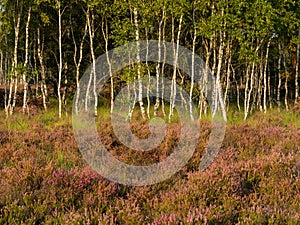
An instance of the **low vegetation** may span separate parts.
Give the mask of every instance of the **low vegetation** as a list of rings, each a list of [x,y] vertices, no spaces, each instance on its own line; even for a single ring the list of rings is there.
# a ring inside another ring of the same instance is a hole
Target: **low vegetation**
[[[289,112],[273,110],[266,115],[257,112],[245,122],[238,112],[229,113],[230,118],[221,151],[215,161],[203,172],[197,171],[201,156],[207,142],[210,127],[208,122],[201,122],[201,131],[198,145],[193,157],[185,167],[170,179],[155,185],[140,187],[131,187],[113,183],[103,178],[89,167],[80,154],[73,136],[70,117],[66,116],[62,119],[56,118],[57,112],[51,110],[44,114],[33,112],[29,115],[16,114],[0,122],[0,224],[164,224],[300,224],[300,154],[299,150],[300,136],[299,114],[295,111]],[[132,159],[139,159],[139,163],[152,163],[160,160],[169,154],[178,137],[176,133],[177,123],[172,124],[163,143],[158,149],[159,156],[150,152],[144,155],[135,155],[119,143],[114,136],[109,121],[100,117],[97,122],[101,139],[110,149],[111,153],[125,161],[133,163]],[[132,122],[132,129],[139,129],[139,123]],[[143,129],[142,135],[147,133],[147,129]]]

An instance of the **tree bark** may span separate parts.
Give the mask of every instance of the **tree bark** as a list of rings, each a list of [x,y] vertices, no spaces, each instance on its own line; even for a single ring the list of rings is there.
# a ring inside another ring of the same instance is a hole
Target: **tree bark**
[[[141,78],[141,68],[140,53],[139,34],[138,15],[138,13],[137,8],[134,8],[134,19],[135,29],[135,36],[137,51],[136,59],[137,63],[138,84],[138,100],[140,107],[141,113],[144,120],[146,118],[146,114],[144,106],[142,97],[143,95],[143,90]]]
[[[110,88],[110,106],[111,104],[110,113],[114,112],[113,111],[114,105],[114,82],[113,78],[112,67],[108,52],[109,51],[108,46],[109,36],[107,20],[105,17],[103,22],[102,20],[102,32],[105,42],[105,44],[106,58],[109,70],[110,82],[111,87]],[[104,27],[104,23],[105,25],[105,30]]]
[[[297,103],[299,99],[298,100],[299,96],[299,85],[298,81],[299,77],[299,42],[297,44],[296,56],[296,60],[295,77],[295,104]],[[299,39],[298,41],[300,41],[300,27],[298,30],[298,39]]]
[[[44,58],[43,54],[44,42],[44,38],[41,44],[40,30],[38,27],[37,36],[37,52],[40,64],[41,70],[41,79],[42,77],[41,85],[41,89],[43,101],[43,105],[46,112],[47,111],[47,107],[46,100],[48,95],[47,92],[47,88],[45,78],[45,71]],[[37,81],[36,92],[38,89],[38,85],[39,81],[38,80],[38,75],[36,83]],[[36,93],[36,98],[37,96],[37,91]]]
[[[174,112],[176,95],[176,79],[177,67],[178,55],[180,38],[181,30],[183,15],[180,16],[180,17],[178,29],[177,35],[176,46],[176,50],[174,46],[174,53],[173,70],[172,82],[171,91],[170,105],[169,122],[173,116]],[[174,20],[172,23],[174,28]]]
[[[156,102],[154,106],[154,116],[157,117],[158,115],[158,111],[160,103],[159,91],[159,87],[160,81],[159,83],[160,77],[160,70],[161,52],[161,48],[162,30],[162,25],[164,21],[165,14],[165,10],[163,9],[162,13],[162,17],[160,23],[159,21],[158,34],[158,62],[156,66],[156,98]]]
[[[58,25],[59,33],[59,68],[58,79],[58,85],[57,89],[59,105],[58,107],[59,109],[59,113],[58,111],[59,118],[61,118],[62,110],[62,105],[61,90],[60,92],[61,87],[62,73],[63,67],[62,50],[62,20],[61,22],[62,17],[61,6],[60,1],[58,1],[58,17],[59,21]]]
[[[83,56],[83,49],[85,38],[87,34],[87,22],[86,20],[85,25],[84,34],[83,34],[79,47],[79,58],[77,62],[77,46],[76,42],[72,25],[71,24],[71,29],[72,37],[74,45],[74,53],[73,58],[76,69],[76,88],[75,107],[75,113],[78,114],[78,104],[80,93],[80,84],[79,80],[80,72],[80,68]]]
[[[281,74],[281,62],[282,56],[281,49],[281,45],[279,42],[279,50],[278,65],[277,69],[278,71],[278,79],[277,94],[277,100],[278,110],[280,110],[281,104],[280,98],[281,94],[280,91],[281,93],[281,85],[282,81]]]
[[[29,28],[31,16],[31,7],[29,7],[28,13],[26,26],[25,31],[25,39],[26,37],[25,44],[25,55],[24,68],[26,69],[25,73],[23,73],[24,90],[23,95],[23,106],[22,110],[24,114],[27,107],[27,93],[28,85],[26,76],[27,74],[28,64],[29,46]]]

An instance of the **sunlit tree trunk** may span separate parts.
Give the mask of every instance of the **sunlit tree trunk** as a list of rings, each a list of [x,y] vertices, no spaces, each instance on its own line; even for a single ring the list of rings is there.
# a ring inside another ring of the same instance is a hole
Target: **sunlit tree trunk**
[[[192,48],[192,63],[191,67],[192,65],[191,78],[191,83],[189,99],[189,110],[191,119],[194,120],[192,108],[192,101],[194,85],[195,73],[195,48],[196,44],[197,32],[196,28],[194,28],[194,33]]]
[[[174,112],[176,95],[176,79],[177,67],[178,55],[180,38],[182,23],[183,15],[180,16],[180,17],[178,29],[177,36],[176,44],[176,48],[175,49],[174,42],[174,38],[173,39],[174,53],[173,67],[172,84],[171,89],[170,104],[169,121],[170,121],[173,116]],[[173,17],[172,24],[173,29],[172,27],[173,32],[171,33],[174,33],[174,19]],[[175,35],[172,35],[173,37]]]
[[[164,19],[162,31],[162,37],[164,53],[163,57],[163,61],[161,67],[161,78],[162,76],[161,83],[161,98],[162,112],[165,119],[166,116],[165,108],[164,97],[164,92],[165,90],[164,81],[163,77],[164,78],[165,65],[166,59],[166,47],[165,38],[166,16]]]
[[[289,110],[288,101],[288,81],[289,75],[286,64],[286,55],[284,51],[284,46],[283,49],[283,64],[285,72],[285,86],[284,84],[285,90],[285,96],[284,100],[285,104],[285,107],[287,111]]]
[[[87,21],[89,34],[90,44],[90,50],[92,61],[92,67],[86,95],[86,104],[89,97],[88,95],[92,79],[93,81],[93,85],[94,103],[94,115],[97,116],[98,114],[97,108],[98,104],[98,97],[96,89],[96,59],[94,51],[94,45],[93,43],[95,35],[94,24],[94,13],[92,12],[88,9],[87,14]]]
[[[264,92],[263,105],[264,113],[268,112],[267,111],[267,67],[268,63],[269,51],[271,41],[274,36],[273,34],[272,36],[268,41],[267,46],[265,59],[264,76]]]
[[[31,6],[28,11],[27,21],[25,31],[25,39],[26,37],[25,44],[25,56],[24,67],[26,70],[23,74],[24,91],[23,96],[23,107],[22,109],[24,114],[27,107],[27,93],[28,85],[26,76],[27,74],[28,61],[29,49],[29,28],[31,16]]]
[[[164,20],[165,15],[165,11],[163,8],[162,17],[162,18],[160,22],[159,21],[158,34],[158,62],[156,66],[156,98],[156,102],[154,106],[154,116],[157,117],[158,115],[158,111],[160,103],[160,99],[159,94],[160,76],[161,71],[160,70],[161,52],[161,47],[162,31],[162,27]]]
[[[149,67],[148,61],[149,53],[149,45],[148,34],[148,30],[146,27],[145,31],[146,35],[146,43],[147,47],[146,52],[146,63],[145,61],[148,76],[147,91],[147,113],[149,119],[150,117],[150,107],[151,103],[149,94],[150,94],[151,77],[151,73]]]
[[[224,102],[226,106],[229,106],[229,102],[228,93],[230,86],[231,80],[230,82],[231,70],[231,62],[232,58],[231,51],[231,41],[229,41],[226,51],[227,58],[228,58],[227,62],[226,77],[226,87],[224,95]]]
[[[137,8],[134,8],[134,16],[135,32],[135,36],[137,51],[136,59],[137,63],[138,87],[138,100],[143,119],[147,118],[146,117],[146,114],[144,106],[142,97],[143,95],[143,90],[141,78],[141,68],[140,53],[139,34],[138,14]]]
[[[226,113],[226,109],[224,103],[222,90],[221,83],[221,71],[223,55],[224,47],[224,43],[225,33],[222,33],[220,30],[220,45],[218,53],[218,64],[216,76],[216,85],[215,83],[216,88],[215,92],[216,104],[213,112],[213,116],[217,115],[216,114],[216,111],[218,107],[218,104],[220,107],[220,111],[221,109],[222,115],[224,120],[227,121]],[[222,14],[223,16],[223,12],[222,10]]]
[[[10,115],[12,115],[16,102],[17,95],[18,77],[18,68],[17,70],[18,64],[18,44],[19,40],[20,22],[22,11],[22,7],[20,13],[17,13],[17,18],[14,18],[14,31],[15,35],[14,44],[14,55],[13,60],[14,78],[14,94],[12,104],[10,108]]]
[[[47,88],[45,78],[45,69],[43,52],[44,46],[44,38],[41,44],[40,30],[38,27],[37,36],[37,52],[40,64],[41,70],[41,77],[42,79],[41,84],[41,88],[43,103],[44,109],[47,110],[47,108],[46,99],[48,95],[47,92]],[[39,81],[38,80],[38,75],[37,77],[37,84],[36,88],[38,91],[38,85]],[[37,92],[35,93],[37,94]],[[37,97],[37,95],[35,96]]]
[[[5,44],[6,46],[5,51],[4,68],[4,107],[6,114],[6,116],[8,116],[7,111],[8,113],[7,108],[8,110],[7,103],[7,82],[8,66],[8,45],[7,36],[5,36]]]
[[[295,104],[297,103],[299,99],[298,100],[299,96],[299,85],[298,81],[299,77],[299,41],[297,44],[296,57],[296,61],[295,76]],[[300,27],[298,31],[298,37],[300,41]]]
[[[71,29],[72,37],[74,45],[74,53],[73,58],[76,69],[76,88],[75,107],[75,112],[77,115],[78,111],[78,104],[80,93],[80,78],[79,80],[80,74],[80,68],[83,56],[83,49],[84,43],[87,33],[87,22],[86,20],[84,32],[82,38],[80,42],[79,49],[79,58],[77,61],[77,45],[74,34],[73,26],[71,24]]]
[[[62,50],[62,20],[61,22],[63,12],[61,10],[61,5],[59,0],[58,3],[58,17],[59,23],[58,21],[59,37],[59,61],[58,85],[57,91],[58,95],[59,107],[58,105],[59,110],[58,114],[60,119],[61,118],[62,110],[62,106],[61,89],[60,91],[61,87],[62,73],[63,67]]]
[[[278,65],[277,69],[278,71],[278,79],[277,94],[277,100],[278,110],[280,110],[281,104],[280,98],[281,94],[280,91],[281,93],[281,86],[282,82],[281,73],[281,62],[282,56],[281,49],[281,45],[279,42],[279,50]]]
[[[111,114],[113,112],[114,104],[114,82],[113,78],[112,67],[108,52],[109,51],[108,47],[109,41],[109,36],[107,20],[105,17],[103,22],[102,20],[102,32],[105,42],[106,59],[107,61],[109,71],[110,81],[110,103],[111,107],[110,110]]]

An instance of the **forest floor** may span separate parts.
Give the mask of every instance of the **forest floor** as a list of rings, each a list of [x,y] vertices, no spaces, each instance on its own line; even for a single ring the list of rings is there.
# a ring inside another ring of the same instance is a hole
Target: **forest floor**
[[[159,184],[140,187],[125,186],[108,181],[92,170],[82,157],[74,139],[70,115],[58,120],[56,110],[50,110],[46,113],[32,112],[29,116],[17,113],[7,119],[0,119],[0,224],[165,224],[300,224],[300,114],[296,110],[288,112],[273,110],[265,114],[259,112],[252,115],[246,122],[239,113],[229,113],[230,120],[227,125],[225,138],[221,150],[213,163],[203,172],[197,171],[200,159],[208,140],[210,129],[209,121],[201,122],[200,138],[195,152],[188,164],[171,178]],[[151,163],[159,161],[168,155],[178,140],[178,124],[174,123],[169,130],[165,141],[159,148],[160,156],[153,152],[142,154],[129,151],[121,145],[112,133],[112,128],[107,118],[98,117],[97,121],[99,135],[112,154],[128,163],[138,160],[142,163]],[[132,122],[132,129],[140,130],[141,124]],[[147,126],[138,134],[147,135]],[[5,118],[3,113],[0,118]]]

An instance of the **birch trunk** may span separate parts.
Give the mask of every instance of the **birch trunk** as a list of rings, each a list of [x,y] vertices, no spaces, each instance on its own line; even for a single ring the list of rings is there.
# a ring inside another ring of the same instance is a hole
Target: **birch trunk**
[[[194,85],[195,71],[195,48],[196,44],[197,32],[196,27],[194,30],[194,34],[192,48],[192,64],[191,79],[191,83],[189,99],[189,110],[191,119],[194,120],[192,109],[192,98]]]
[[[147,113],[149,120],[150,118],[150,104],[151,106],[150,98],[149,94],[150,94],[151,76],[151,75],[148,63],[149,52],[149,48],[148,31],[146,27],[145,31],[146,35],[146,42],[147,46],[146,51],[146,65],[148,77],[147,90]]]
[[[92,79],[93,81],[93,85],[94,103],[94,115],[97,116],[98,114],[97,108],[98,104],[98,97],[96,89],[96,60],[94,50],[94,45],[93,43],[95,34],[94,27],[94,15],[92,11],[91,14],[89,10],[88,9],[87,16],[87,20],[89,33],[90,45],[90,49],[92,61],[92,68],[90,76],[90,78],[87,90],[87,96],[88,94]],[[91,15],[91,19],[90,17]]]
[[[58,85],[57,89],[59,105],[58,107],[59,109],[59,113],[58,111],[59,118],[61,118],[62,110],[62,105],[61,90],[60,92],[61,87],[62,71],[63,67],[62,52],[62,20],[61,22],[62,15],[60,1],[58,3],[58,17],[59,21],[58,25],[59,33],[59,66],[58,81]]]
[[[162,112],[165,119],[166,116],[165,108],[164,97],[164,93],[165,89],[163,76],[164,76],[165,65],[166,59],[166,52],[165,35],[166,18],[165,16],[164,20],[162,32],[162,38],[164,51],[163,60],[161,68],[161,78],[162,76],[161,85],[161,98]]]
[[[74,45],[74,54],[73,58],[76,69],[76,88],[75,107],[75,113],[78,114],[78,104],[80,93],[80,84],[79,80],[80,72],[80,68],[83,56],[83,49],[85,38],[87,34],[87,22],[86,20],[85,26],[84,33],[79,46],[79,58],[77,62],[77,46],[76,42],[72,25],[71,24],[71,29],[72,37]]]
[[[47,94],[47,88],[45,78],[45,71],[44,58],[43,54],[44,42],[44,38],[41,44],[40,31],[40,30],[38,27],[37,44],[37,52],[40,64],[41,70],[41,79],[42,77],[41,85],[41,89],[43,101],[43,105],[45,110],[47,111],[47,106],[46,102]],[[38,75],[37,77],[37,83],[36,92],[38,89],[38,85],[39,81],[38,80]],[[36,98],[37,96],[37,91],[36,93]]]
[[[113,78],[112,67],[108,52],[109,51],[108,46],[109,36],[107,20],[105,17],[105,22],[102,22],[102,32],[105,42],[105,44],[106,58],[109,70],[110,82],[110,103],[111,107],[110,109],[110,113],[113,113],[114,103],[114,82]],[[105,31],[104,28],[104,23],[105,25]]]
[[[31,6],[28,11],[27,21],[25,31],[25,39],[26,37],[25,44],[25,55],[24,68],[26,69],[25,73],[23,73],[24,90],[23,95],[23,106],[22,110],[24,114],[27,107],[27,93],[28,85],[26,75],[27,73],[29,49],[29,28],[31,16]]]
[[[5,36],[5,42],[6,46],[5,51],[4,68],[4,108],[6,113],[6,117],[8,116],[7,109],[8,109],[7,104],[7,82],[8,66],[8,47],[7,36]]]
[[[176,44],[176,49],[174,48],[174,53],[173,70],[172,83],[171,90],[170,109],[169,118],[169,122],[173,116],[174,112],[176,95],[176,81],[177,65],[178,57],[179,45],[182,22],[183,16],[182,14],[180,17],[178,29]],[[174,21],[171,23],[173,24],[172,26],[174,27]],[[172,42],[174,43],[174,41]],[[172,45],[174,46],[174,44]]]
[[[137,8],[134,8],[134,19],[135,29],[135,36],[137,51],[136,59],[137,63],[137,67],[138,83],[138,100],[143,119],[147,118],[146,117],[146,114],[144,106],[142,97],[143,95],[143,90],[141,78],[141,68],[140,53],[139,34],[138,15],[138,13]]]
[[[219,103],[220,105],[220,106],[222,114],[224,120],[227,121],[226,111],[224,103],[222,91],[221,84],[221,78],[220,80],[221,72],[222,62],[224,45],[224,41],[225,33],[223,35],[221,31],[220,32],[220,45],[218,55],[218,64],[216,76],[216,94],[215,96],[216,100],[216,104],[213,112],[213,116],[215,116],[218,105]],[[223,15],[223,12],[222,13]]]
[[[283,53],[283,64],[285,72],[285,96],[284,100],[285,104],[285,107],[287,111],[289,110],[288,101],[288,82],[289,74],[287,70],[286,61],[286,56],[284,51]]]
[[[244,101],[244,119],[245,121],[248,115],[248,105],[247,107],[248,98],[249,94],[248,96],[249,79],[250,79],[249,74],[249,65],[247,65],[246,72],[246,81],[245,86]]]
[[[19,38],[20,22],[22,9],[20,14],[19,12],[16,19],[14,19],[14,29],[15,33],[14,48],[13,66],[14,72],[14,93],[12,105],[10,107],[10,115],[12,115],[16,102],[17,94],[18,76],[18,72],[17,68],[18,64],[18,44]]]
[[[162,25],[164,21],[165,14],[165,10],[163,8],[162,17],[162,18],[160,22],[159,21],[158,36],[158,62],[156,66],[156,98],[156,102],[154,106],[154,116],[157,117],[158,115],[158,111],[160,103],[159,93],[159,89],[160,81],[159,83],[160,77],[160,69],[161,53],[161,49],[162,29]]]
[[[297,103],[299,99],[298,100],[299,96],[299,86],[298,82],[299,74],[299,42],[297,44],[296,57],[296,61],[295,76],[295,104]],[[300,41],[300,29],[299,27],[298,34],[298,39],[299,39],[298,41]]]
[[[269,40],[267,44],[266,54],[265,59],[264,76],[264,92],[263,105],[264,113],[268,112],[267,111],[267,70],[268,60],[270,44],[273,37],[273,35]]]
[[[281,49],[281,45],[279,42],[279,51],[278,66],[277,71],[278,69],[278,79],[277,94],[277,100],[278,110],[280,110],[281,104],[280,100],[281,92],[280,94],[281,90],[281,85],[282,81],[281,74],[281,62],[282,56]]]

